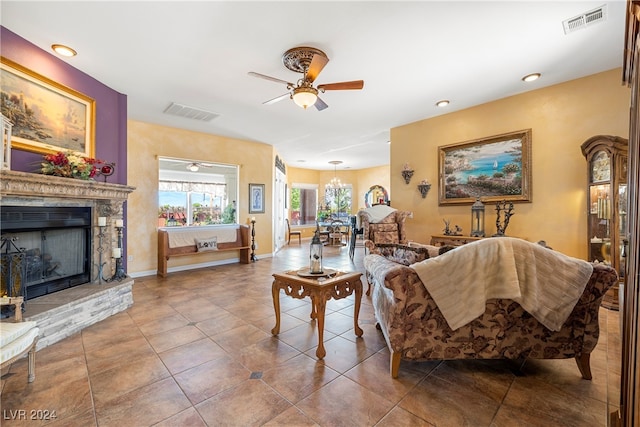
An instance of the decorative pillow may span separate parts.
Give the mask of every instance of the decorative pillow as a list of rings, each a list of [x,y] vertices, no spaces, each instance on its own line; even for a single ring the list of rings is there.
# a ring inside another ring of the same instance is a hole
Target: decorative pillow
[[[438,254],[440,255],[449,251],[455,249],[460,246],[444,245],[440,247],[439,248],[439,252]]]
[[[440,253],[440,247],[432,245],[424,244],[412,241],[407,244],[411,247],[421,248],[425,248],[428,250],[430,258],[431,257],[435,257],[442,253],[441,251]]]
[[[376,248],[380,254],[390,260],[407,266],[417,262],[419,262],[429,258],[429,251],[425,248],[411,247],[406,245],[398,244],[383,243],[381,244],[376,244]]]
[[[203,239],[195,239],[197,250],[198,252],[209,251],[217,250],[217,237],[211,237],[213,238]]]

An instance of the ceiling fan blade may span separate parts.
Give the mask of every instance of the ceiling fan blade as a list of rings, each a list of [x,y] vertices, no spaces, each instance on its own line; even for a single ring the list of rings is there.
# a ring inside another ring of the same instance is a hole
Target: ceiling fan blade
[[[329,107],[328,106],[322,99],[318,97],[314,105],[318,111],[321,111]]]
[[[326,57],[318,54],[315,54],[312,59],[306,74],[307,79],[309,82],[313,82],[328,62],[330,60]]]
[[[364,87],[364,80],[359,80],[355,81],[342,82],[325,84],[318,85],[317,89],[323,91],[330,90],[358,90]]]
[[[264,79],[267,80],[278,83],[282,83],[289,86],[295,86],[294,84],[283,80],[265,75],[259,73],[253,72],[249,72],[248,75],[251,76]]]
[[[275,103],[284,99],[290,97],[290,93],[286,93],[270,100],[263,102],[264,105],[269,105]]]

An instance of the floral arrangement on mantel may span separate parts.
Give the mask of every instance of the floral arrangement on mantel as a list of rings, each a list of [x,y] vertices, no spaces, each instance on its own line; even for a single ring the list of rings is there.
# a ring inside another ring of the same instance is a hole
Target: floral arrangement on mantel
[[[71,152],[64,152],[60,151],[54,154],[47,154],[43,156],[43,161],[41,164],[41,174],[50,175],[87,180],[93,179],[96,175],[101,174],[105,176],[106,182],[106,176],[113,175],[115,163],[105,163],[104,161],[84,156]]]

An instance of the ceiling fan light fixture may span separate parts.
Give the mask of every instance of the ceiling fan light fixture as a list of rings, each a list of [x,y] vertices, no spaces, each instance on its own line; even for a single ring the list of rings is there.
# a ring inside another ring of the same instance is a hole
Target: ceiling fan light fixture
[[[310,106],[314,105],[317,100],[317,94],[318,92],[315,88],[302,86],[303,87],[298,87],[293,90],[292,98],[296,104],[304,109],[306,109]]]

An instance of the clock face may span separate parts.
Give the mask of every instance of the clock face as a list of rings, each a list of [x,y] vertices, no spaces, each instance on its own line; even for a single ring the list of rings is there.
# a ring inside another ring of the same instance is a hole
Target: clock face
[[[606,152],[600,151],[592,158],[591,167],[591,181],[596,182],[609,181],[610,177],[610,159]]]

